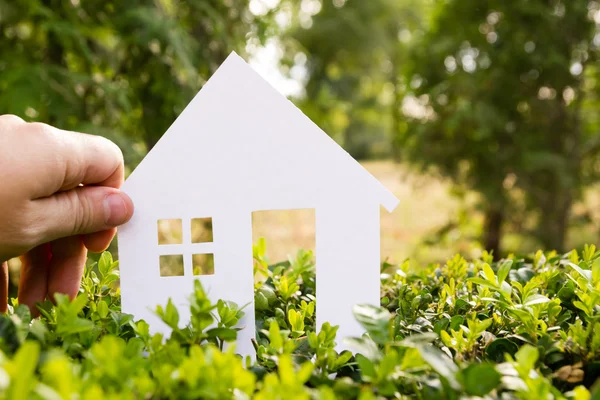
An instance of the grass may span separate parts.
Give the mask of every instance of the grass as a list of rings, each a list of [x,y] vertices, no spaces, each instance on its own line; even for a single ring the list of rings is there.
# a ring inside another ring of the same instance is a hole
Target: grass
[[[457,211],[459,206],[458,201],[450,196],[448,183],[434,178],[421,176],[408,172],[406,168],[391,161],[366,161],[362,165],[401,200],[400,204],[391,214],[381,208],[381,253],[383,257],[395,262],[401,261],[408,257],[418,255],[418,249],[424,238],[432,231],[447,223]],[[285,211],[262,211],[253,213],[253,228],[254,242],[260,237],[265,237],[267,244],[267,255],[271,261],[285,260],[288,254],[293,254],[299,249],[314,250],[315,244],[314,210],[287,210]],[[439,248],[429,253],[427,258],[442,259],[452,254],[456,249]]]

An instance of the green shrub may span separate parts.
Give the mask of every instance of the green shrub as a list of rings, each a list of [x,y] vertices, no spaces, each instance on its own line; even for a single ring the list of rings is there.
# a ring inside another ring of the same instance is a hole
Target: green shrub
[[[514,257],[494,262],[489,254],[469,263],[458,255],[444,264],[411,269],[408,264],[382,266],[382,306],[356,305],[355,316],[368,333],[349,341],[357,353],[335,351],[337,328],[326,324],[315,327],[315,280],[313,255],[303,251],[286,263],[269,267],[264,260],[264,243],[255,247],[255,274],[264,279],[255,289],[257,325],[256,362],[236,355],[233,346],[224,346],[235,339],[243,307],[223,300],[212,304],[199,282],[190,298],[191,324],[181,329],[178,310],[171,302],[155,310],[162,320],[174,329],[169,338],[150,333],[148,324],[120,311],[117,264],[108,252],[86,270],[79,295],[73,302],[59,295],[55,303],[39,304],[42,316],[32,320],[28,308],[14,304],[9,314],[0,318],[0,391],[2,398],[83,399],[224,399],[400,398],[457,399],[484,397],[490,399],[590,399],[600,395],[595,383],[600,374],[600,251],[588,245],[580,256],[575,250],[565,255],[539,252],[529,258]]]

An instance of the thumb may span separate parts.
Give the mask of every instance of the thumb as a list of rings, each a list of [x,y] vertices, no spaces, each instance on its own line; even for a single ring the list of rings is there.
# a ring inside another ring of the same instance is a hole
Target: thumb
[[[102,231],[113,228],[126,222],[130,219],[133,213],[133,203],[127,195],[117,189],[98,186],[83,186],[69,191],[61,192],[46,198],[34,200],[37,210],[36,214],[41,216],[40,221],[44,221],[45,226],[40,243],[43,243],[65,237]]]

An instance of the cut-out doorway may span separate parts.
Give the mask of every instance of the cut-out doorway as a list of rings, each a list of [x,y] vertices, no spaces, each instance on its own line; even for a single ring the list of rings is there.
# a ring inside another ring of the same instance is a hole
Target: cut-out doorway
[[[266,242],[266,254],[269,264],[275,264],[281,262],[287,261],[289,255],[295,256],[300,249],[315,252],[315,209],[291,209],[287,210],[269,210],[253,212],[252,217],[253,239],[254,244],[258,243],[260,238],[264,238]]]
[[[255,247],[259,247],[259,241],[265,239],[265,252],[263,260],[254,259],[255,282],[260,282],[266,280],[266,267],[281,266],[288,266],[288,258],[293,263],[314,268],[316,261],[315,246],[316,242],[315,227],[315,209],[291,209],[287,210],[270,210],[253,212],[252,216],[253,240]],[[316,275],[310,274],[307,269],[307,273],[302,274],[302,280],[306,276],[308,280],[303,283],[304,292],[300,298],[310,304],[316,299]],[[255,315],[259,319],[264,311],[265,304],[261,305],[257,302],[255,306]],[[317,311],[313,308],[312,315],[307,315],[304,323],[311,323],[315,321]],[[299,257],[299,250],[307,251]],[[260,297],[254,300],[261,301]]]

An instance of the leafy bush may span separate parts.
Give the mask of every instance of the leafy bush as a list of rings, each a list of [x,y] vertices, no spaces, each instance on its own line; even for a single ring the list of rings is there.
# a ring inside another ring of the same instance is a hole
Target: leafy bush
[[[337,328],[327,324],[315,327],[315,280],[313,255],[303,251],[286,263],[269,267],[264,259],[264,242],[255,247],[255,274],[263,278],[255,290],[257,318],[256,360],[242,359],[228,343],[235,339],[243,309],[228,301],[211,302],[199,282],[190,297],[191,323],[181,328],[177,309],[171,302],[155,310],[162,320],[174,329],[169,337],[150,333],[148,324],[120,311],[117,264],[107,252],[85,272],[79,296],[73,301],[59,295],[54,303],[40,304],[41,317],[32,319],[28,308],[14,304],[9,314],[0,318],[0,392],[3,398],[84,399],[172,398],[187,399],[255,398],[259,399],[410,398],[449,399],[484,397],[490,399],[589,399],[600,394],[595,383],[600,374],[600,251],[588,245],[580,256],[575,250],[565,255],[538,252],[530,258],[513,257],[494,262],[489,254],[470,263],[458,255],[444,264],[411,269],[408,262],[398,265],[382,264],[382,306],[356,305],[354,314],[368,334],[348,341],[357,353],[335,351]]]

